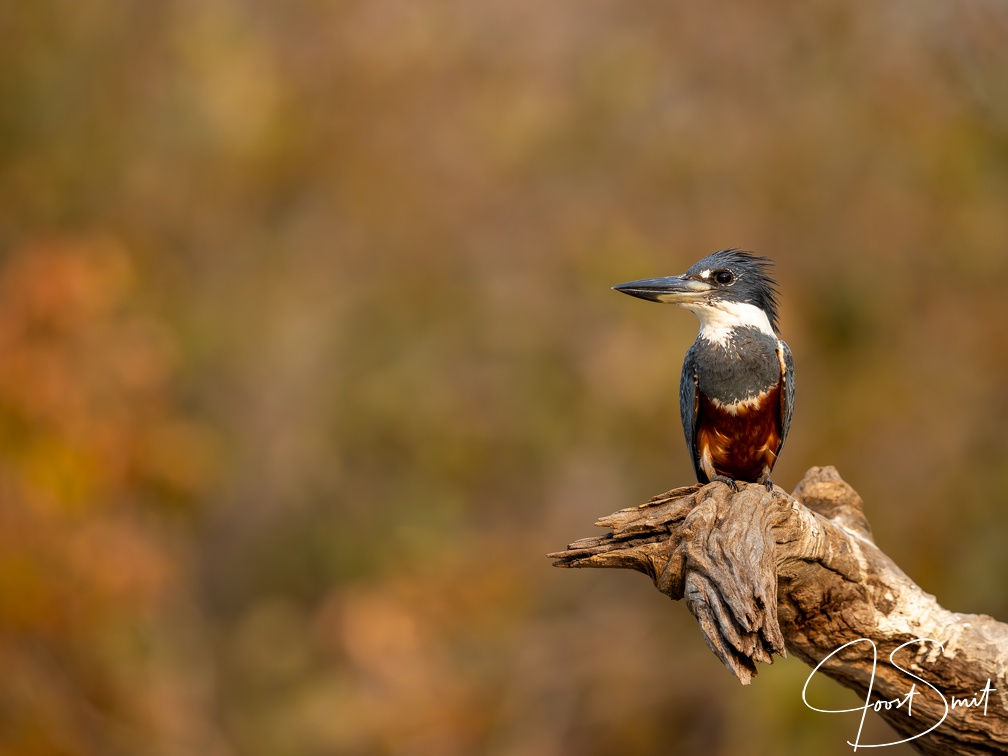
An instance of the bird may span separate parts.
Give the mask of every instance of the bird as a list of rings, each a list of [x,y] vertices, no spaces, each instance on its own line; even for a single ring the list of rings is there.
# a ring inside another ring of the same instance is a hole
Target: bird
[[[718,480],[738,492],[738,481],[763,484],[769,492],[773,490],[772,471],[788,433],[794,406],[795,385],[793,356],[789,347],[778,335],[778,284],[770,275],[772,260],[737,248],[727,248],[708,255],[679,275],[631,281],[613,287],[616,291],[649,301],[675,304],[694,313],[701,322],[697,338],[685,354],[680,383],[680,408],[684,433],[696,476],[701,485]]]

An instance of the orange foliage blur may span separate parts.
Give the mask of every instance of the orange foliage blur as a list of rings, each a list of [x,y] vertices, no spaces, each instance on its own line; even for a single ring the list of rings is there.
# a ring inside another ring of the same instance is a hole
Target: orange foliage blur
[[[110,644],[126,643],[134,625],[157,620],[178,600],[188,577],[178,547],[152,523],[146,508],[178,507],[206,485],[213,468],[211,435],[173,406],[170,393],[178,353],[170,330],[137,301],[134,264],[123,246],[104,238],[34,240],[13,250],[0,272],[0,528],[0,664],[7,678],[0,695],[5,753],[104,753],[112,741],[90,722],[104,711],[148,724],[160,718],[155,691],[134,685],[133,673],[119,659],[109,666]]]

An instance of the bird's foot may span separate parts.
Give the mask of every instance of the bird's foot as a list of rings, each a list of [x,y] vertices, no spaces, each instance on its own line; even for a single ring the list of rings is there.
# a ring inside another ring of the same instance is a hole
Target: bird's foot
[[[718,474],[711,477],[711,482],[720,482],[726,484],[734,493],[738,493],[739,489],[738,483],[730,477]]]
[[[756,481],[764,486],[768,492],[772,493],[774,486],[774,484],[768,472],[766,472]]]

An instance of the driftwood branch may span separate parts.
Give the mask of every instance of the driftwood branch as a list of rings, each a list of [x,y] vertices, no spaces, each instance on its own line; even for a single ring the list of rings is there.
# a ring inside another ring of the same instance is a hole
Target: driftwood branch
[[[864,704],[855,711],[876,711],[920,752],[939,754],[1008,753],[1008,626],[987,616],[952,613],[944,609],[875,545],[858,495],[832,467],[810,469],[791,497],[778,487],[769,492],[761,485],[744,485],[737,494],[723,483],[674,489],[640,506],[614,513],[595,523],[613,531],[603,536],[581,540],[550,556],[558,567],[625,567],[649,574],[659,590],[675,600],[683,599],[698,621],[707,645],[744,685],[756,674],[756,664],[791,651],[819,672],[858,692]]]

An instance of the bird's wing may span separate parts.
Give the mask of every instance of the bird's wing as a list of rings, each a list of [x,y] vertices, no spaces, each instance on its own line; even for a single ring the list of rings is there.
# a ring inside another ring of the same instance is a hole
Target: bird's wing
[[[686,442],[697,479],[703,482],[707,479],[700,467],[699,455],[696,444],[696,432],[699,401],[698,386],[698,378],[696,364],[696,350],[694,345],[688,350],[683,364],[680,387],[680,406],[682,423]]]
[[[781,368],[782,380],[782,388],[780,402],[780,440],[777,451],[779,453],[788,433],[793,411],[795,390],[794,367],[793,356],[787,344],[783,340],[778,340],[777,353]]]

